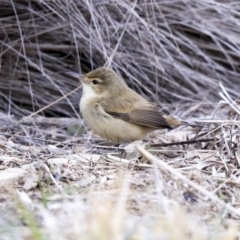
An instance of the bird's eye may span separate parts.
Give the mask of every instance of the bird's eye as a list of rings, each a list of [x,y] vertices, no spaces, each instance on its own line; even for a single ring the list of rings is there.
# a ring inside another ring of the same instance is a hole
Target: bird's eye
[[[96,85],[100,82],[98,80],[94,80],[91,82],[95,85]]]

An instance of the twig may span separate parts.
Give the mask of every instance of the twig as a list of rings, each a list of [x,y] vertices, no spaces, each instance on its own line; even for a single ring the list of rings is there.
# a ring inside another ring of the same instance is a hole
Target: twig
[[[198,119],[200,120],[196,120],[195,122],[199,122],[204,123],[202,122],[206,123],[221,124],[225,124],[236,125],[240,124],[240,121],[236,120],[220,120],[214,119],[216,120],[206,119]]]
[[[220,82],[219,84],[222,90],[222,92],[219,92],[219,95],[223,98],[225,102],[229,104],[232,108],[234,110],[240,115],[240,108],[239,110],[238,106],[235,101],[233,101],[229,94],[227,92],[223,85]]]
[[[18,124],[23,122],[29,118],[30,118],[45,110],[51,106],[55,104],[63,99],[64,99],[68,96],[72,94],[81,88],[83,87],[81,85],[79,86],[70,92],[59,98],[46,106],[45,106],[37,111],[23,118],[19,121],[16,123]]]
[[[59,118],[49,117],[39,116],[39,115],[34,117],[28,116],[28,117],[21,120],[22,121],[24,121],[24,123],[30,123],[30,124],[34,122],[34,123],[39,124],[50,124],[59,126],[66,125],[80,125],[81,121],[79,118]]]
[[[164,170],[166,170],[180,179],[192,187],[200,193],[206,196],[214,202],[215,202],[224,207],[231,212],[239,216],[240,216],[240,210],[235,208],[230,205],[226,203],[220,199],[214,194],[208,191],[199,185],[194,182],[190,180],[185,176],[181,174],[181,173],[170,166],[163,161],[153,155],[147,151],[143,148],[138,146],[138,150],[149,160],[153,162],[156,162],[158,166],[159,166]]]
[[[169,143],[159,144],[151,144],[151,148],[153,145],[154,147],[157,146],[161,147],[170,146],[178,145],[191,144],[206,142],[214,141],[216,139],[212,138],[208,138],[210,139],[199,139],[186,141],[178,142]]]

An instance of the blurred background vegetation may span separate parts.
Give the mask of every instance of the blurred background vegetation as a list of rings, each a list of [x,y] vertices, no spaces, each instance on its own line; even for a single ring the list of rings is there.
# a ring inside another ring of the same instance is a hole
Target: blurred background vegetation
[[[149,99],[156,101],[161,108],[165,104],[174,104],[183,110],[186,103],[209,108],[219,101],[218,92],[218,81],[222,82],[230,94],[235,98],[239,96],[240,86],[240,6],[238,1],[228,0],[215,0],[214,2],[205,0],[193,0],[189,1],[181,0],[172,1],[168,0],[138,0],[134,1],[126,0],[111,1],[99,0],[46,1],[42,0],[29,1],[14,0],[10,1],[1,1],[0,25],[0,111],[20,117],[42,108],[68,93],[79,85],[78,81],[69,77],[65,72],[72,71],[84,73],[108,63],[112,67],[127,81],[130,87]],[[61,116],[76,117],[76,112],[81,94],[80,90],[67,98],[46,109],[42,114],[49,116]]]

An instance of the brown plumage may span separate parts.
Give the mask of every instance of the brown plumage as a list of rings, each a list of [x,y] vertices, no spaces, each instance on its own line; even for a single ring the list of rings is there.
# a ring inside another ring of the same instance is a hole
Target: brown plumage
[[[123,79],[118,76],[112,69],[103,67],[101,67],[80,77],[83,85],[83,92],[80,104],[80,109],[84,119],[91,129],[97,134],[116,143],[122,143],[141,139],[145,137],[148,133],[157,129],[167,128],[169,129],[174,128],[182,124],[182,122],[172,117],[165,115],[158,111],[156,106],[142,97],[127,86]]]

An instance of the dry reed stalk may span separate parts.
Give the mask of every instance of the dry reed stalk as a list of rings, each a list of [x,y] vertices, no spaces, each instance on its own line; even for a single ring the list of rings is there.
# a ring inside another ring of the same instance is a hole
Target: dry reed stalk
[[[219,80],[223,83],[230,94],[234,97],[238,97],[240,89],[239,59],[240,39],[240,12],[237,4],[232,1],[199,1],[137,1],[120,0],[116,2],[102,1],[89,1],[85,2],[80,0],[66,1],[27,1],[14,0],[1,2],[0,23],[0,80],[0,110],[10,114],[25,115],[49,105],[44,113],[53,116],[61,115],[78,117],[78,104],[81,93],[77,92],[52,106],[51,103],[62,97],[80,84],[74,79],[70,79],[64,72],[72,71],[86,72],[108,63],[125,78],[129,85],[143,95],[159,103],[178,103],[178,115],[185,115],[186,108],[183,103],[187,101],[193,104],[199,102],[202,108],[207,107],[219,100],[217,91]]]

